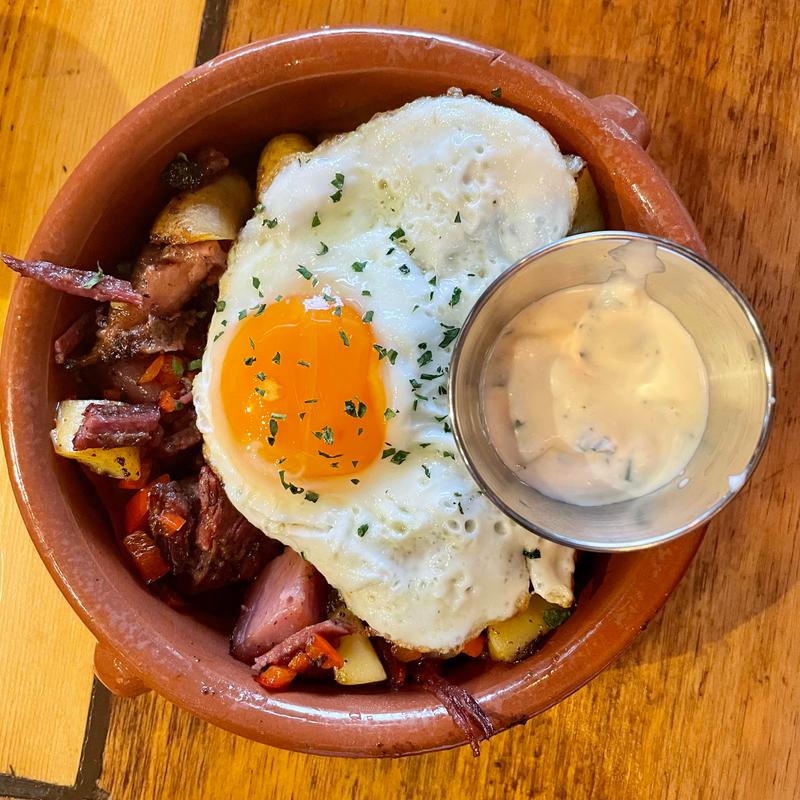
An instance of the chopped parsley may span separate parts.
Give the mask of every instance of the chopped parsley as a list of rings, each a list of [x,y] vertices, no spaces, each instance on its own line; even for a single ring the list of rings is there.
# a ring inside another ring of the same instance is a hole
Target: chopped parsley
[[[277,435],[278,429],[278,425],[277,420],[271,418],[269,421],[269,431],[271,436],[274,437]]]
[[[383,450],[381,457],[383,459],[385,459],[389,457],[394,455],[396,452],[395,448],[391,447],[388,448]]]
[[[188,367],[189,371],[193,371],[200,370],[202,363],[202,359],[194,359],[189,362]]]
[[[348,400],[344,402],[345,413],[356,418],[362,418],[366,415],[367,408],[366,404],[356,398],[357,402],[352,400]]]
[[[403,238],[405,234],[404,230],[398,226],[390,235],[389,237],[391,241],[396,241]]]
[[[458,211],[454,219],[454,223],[459,224],[457,223],[461,223],[461,220],[460,211]]]
[[[264,389],[260,387],[255,387],[255,392],[260,395],[258,396],[265,397],[266,393]]]
[[[314,431],[313,434],[316,438],[323,440],[327,444],[333,444],[334,440],[334,435],[332,430],[329,426],[325,426],[319,431]]]
[[[425,350],[417,360],[418,365],[423,366],[431,362],[433,357],[433,353],[429,350]]]
[[[273,357],[272,360],[274,363],[279,365],[281,362],[281,356],[279,351],[277,351]]]
[[[359,537],[363,537],[367,532],[369,528],[369,524],[367,523],[363,523],[363,524],[359,526],[357,530],[357,534]]]
[[[285,480],[285,470],[279,470],[278,473],[281,483],[284,489],[289,491],[293,494],[300,494],[304,492],[303,488],[299,487],[292,483]]]
[[[81,287],[85,289],[90,289],[95,286],[105,277],[102,268],[98,265],[97,270],[86,277],[81,283]]]
[[[401,450],[397,450],[391,457],[391,462],[399,465],[403,463],[407,459],[405,458],[409,455],[408,451]]]
[[[266,376],[264,372],[260,372],[256,374],[256,378],[260,381],[264,381],[266,378]]]
[[[363,272],[368,262],[361,262],[357,261],[352,264],[352,269],[356,272]]]
[[[309,280],[312,278],[312,274],[304,265],[300,265],[297,270],[300,275],[307,280]]]
[[[459,302],[461,297],[462,291],[459,287],[454,287],[452,295],[449,304],[451,307],[456,306]]]
[[[443,339],[439,344],[439,348],[447,348],[456,338],[460,331],[459,327],[443,325],[444,329]]]
[[[318,450],[318,455],[319,455],[324,458],[329,459],[335,459],[339,458],[344,454],[328,454],[320,450]]]
[[[297,363],[298,365],[306,367],[310,367],[311,365],[310,363],[304,360],[298,360]]]
[[[410,272],[410,268],[406,265],[402,265],[399,267],[399,271],[403,274],[409,274]]]
[[[426,477],[430,479],[431,475],[430,470],[427,465],[423,464],[421,466],[426,476]]]
[[[366,323],[371,323],[373,320],[374,315],[374,311],[373,310],[369,310],[362,316],[362,321]]]
[[[177,356],[173,356],[171,360],[171,367],[173,372],[175,376],[179,378],[183,376],[184,372],[184,368],[183,363]]]
[[[248,313],[247,309],[243,309],[239,311],[238,315],[238,319],[241,320],[245,319],[247,317],[247,313]]]
[[[549,628],[553,629],[559,626],[570,617],[572,613],[570,609],[555,607],[557,608],[548,608],[543,611],[543,621]]]
[[[215,309],[217,312],[221,312],[225,310],[226,304],[227,303],[223,300],[219,300],[221,301],[217,301],[215,305]]]
[[[442,451],[441,455],[445,458],[449,458],[455,460],[455,456],[453,452],[449,451]]]
[[[310,502],[315,503],[319,500],[319,495],[316,491],[306,490],[304,499]]]
[[[361,291],[361,295],[364,296],[371,296],[371,292],[370,291],[365,289]]]
[[[502,90],[500,86],[493,88],[490,93],[494,98],[499,99],[502,97]]]
[[[312,228],[317,227],[321,224],[320,218],[319,217],[318,212],[315,211],[314,215],[312,219],[311,226]]]
[[[350,345],[350,342],[348,337],[345,331],[341,328],[339,328],[339,335],[342,340],[343,344],[347,347],[351,346]]]
[[[317,253],[318,257],[319,256],[326,254],[329,250],[328,246],[323,242],[320,242],[320,249]]]
[[[250,366],[257,360],[255,356],[251,356],[244,359],[244,363],[245,365]]]
[[[530,559],[537,559],[541,558],[541,554],[540,549],[536,548],[532,550],[523,549],[523,557]]]
[[[270,230],[276,227],[278,223],[277,218],[273,218],[271,219],[266,219],[262,221],[262,227],[267,226]]]
[[[330,199],[335,203],[339,202],[342,197],[342,191],[345,179],[343,174],[336,172],[334,180],[331,181],[331,185],[337,190],[334,194],[330,195]]]
[[[261,282],[259,278],[253,275],[252,280],[252,284],[255,289],[259,289]]]
[[[387,421],[392,418],[393,418],[397,415],[396,411],[392,409],[387,407],[384,412],[384,419]]]
[[[356,478],[349,479],[352,484],[356,485],[360,483],[360,480]]]

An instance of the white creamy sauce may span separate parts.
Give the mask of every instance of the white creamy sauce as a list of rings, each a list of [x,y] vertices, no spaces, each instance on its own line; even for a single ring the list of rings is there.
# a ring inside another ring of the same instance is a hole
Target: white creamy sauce
[[[672,313],[649,296],[645,288],[646,274],[654,269],[644,269],[619,269],[604,283],[575,286],[549,294],[519,313],[503,331],[488,363],[484,378],[484,406],[489,433],[502,459],[524,481],[549,497],[580,506],[606,505],[651,493],[679,476],[695,452],[705,430],[708,408],[708,380],[705,367],[692,337]]]

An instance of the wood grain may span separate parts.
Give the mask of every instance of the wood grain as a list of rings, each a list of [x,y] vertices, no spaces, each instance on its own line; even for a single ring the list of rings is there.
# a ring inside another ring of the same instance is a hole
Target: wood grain
[[[241,797],[375,797],[632,798],[793,798],[798,795],[800,690],[795,677],[800,648],[798,554],[800,405],[794,395],[800,383],[797,255],[800,250],[800,228],[797,224],[800,120],[797,23],[789,0],[727,0],[719,5],[680,0],[640,3],[633,0],[576,0],[480,2],[476,0],[334,0],[319,2],[231,0],[223,46],[321,24],[402,24],[474,38],[536,61],[589,94],[624,93],[643,108],[653,124],[652,154],[676,186],[696,220],[714,260],[754,301],[774,350],[780,392],[774,435],[763,464],[740,498],[717,517],[695,563],[662,614],[618,663],[573,697],[525,726],[495,737],[476,761],[464,750],[393,761],[349,761],[300,756],[247,742],[196,720],[153,695],[115,702],[101,785],[117,799]],[[85,134],[51,122],[42,80],[19,103],[18,112],[50,157],[43,167],[36,147],[17,150],[14,190],[25,175],[25,219],[0,220],[0,242],[25,241],[55,184],[59,140],[78,140],[71,153],[80,153]],[[103,71],[60,84],[59,105],[66,114],[72,101],[102,96],[117,114],[127,106],[131,84],[141,87],[136,69],[115,71],[115,91],[107,91]],[[152,20],[162,15],[161,32],[194,2],[152,4]],[[151,48],[135,57],[137,69],[149,71],[164,52]],[[102,32],[94,29],[86,51],[109,53]],[[12,30],[7,35],[35,51],[30,32]],[[5,176],[0,183],[0,202],[8,209],[11,190]],[[70,8],[84,10],[95,4],[76,0]],[[5,101],[0,136],[6,136]]]
[[[3,88],[0,113],[0,250],[22,254],[49,202],[70,171],[91,145],[130,107],[193,62],[202,7],[201,0],[185,0],[173,7],[144,0],[122,3],[99,0],[75,2],[30,2],[14,0],[5,3],[0,19],[0,84]],[[4,697],[0,703],[0,771],[71,786],[76,776],[91,689],[93,641],[48,576],[24,529],[3,470],[0,492],[0,681]],[[12,281],[10,272],[0,271],[0,317],[4,322]]]

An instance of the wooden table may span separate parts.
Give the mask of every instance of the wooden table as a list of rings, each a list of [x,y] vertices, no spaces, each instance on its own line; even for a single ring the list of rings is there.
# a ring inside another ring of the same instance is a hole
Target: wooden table
[[[150,693],[133,701],[111,699],[101,690],[91,697],[91,639],[57,593],[27,540],[6,482],[0,488],[0,687],[0,795],[87,798],[109,794],[116,800],[289,797],[713,798],[794,798],[800,793],[798,657],[800,653],[799,501],[800,360],[793,358],[800,334],[798,189],[800,120],[797,19],[791,0],[731,0],[718,5],[690,0],[558,0],[483,2],[476,0],[335,0],[298,2],[250,0],[60,0],[7,0],[0,24],[3,45],[0,54],[0,249],[22,254],[51,198],[82,155],[115,120],[159,85],[216,52],[277,33],[326,24],[371,23],[419,27],[472,38],[512,51],[551,70],[589,95],[617,92],[634,99],[653,123],[652,155],[672,180],[697,222],[714,261],[742,287],[761,315],[775,354],[780,391],[776,425],[766,458],[742,496],[715,519],[697,559],[667,607],[629,651],[593,683],[548,713],[487,743],[477,760],[466,749],[396,761],[347,761],[295,755],[245,741],[198,721]],[[0,295],[6,304],[11,278],[0,275]],[[93,712],[84,744],[87,709]]]

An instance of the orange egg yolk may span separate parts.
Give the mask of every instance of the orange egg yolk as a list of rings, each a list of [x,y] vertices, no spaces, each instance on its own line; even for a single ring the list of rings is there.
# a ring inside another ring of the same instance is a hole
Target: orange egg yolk
[[[267,306],[261,313],[252,311],[236,325],[226,353],[221,376],[221,390],[225,415],[234,437],[247,445],[256,444],[259,456],[292,476],[314,478],[350,475],[362,471],[381,454],[385,437],[385,396],[371,326],[362,320],[360,312],[349,306],[329,304],[325,299],[293,296]]]

